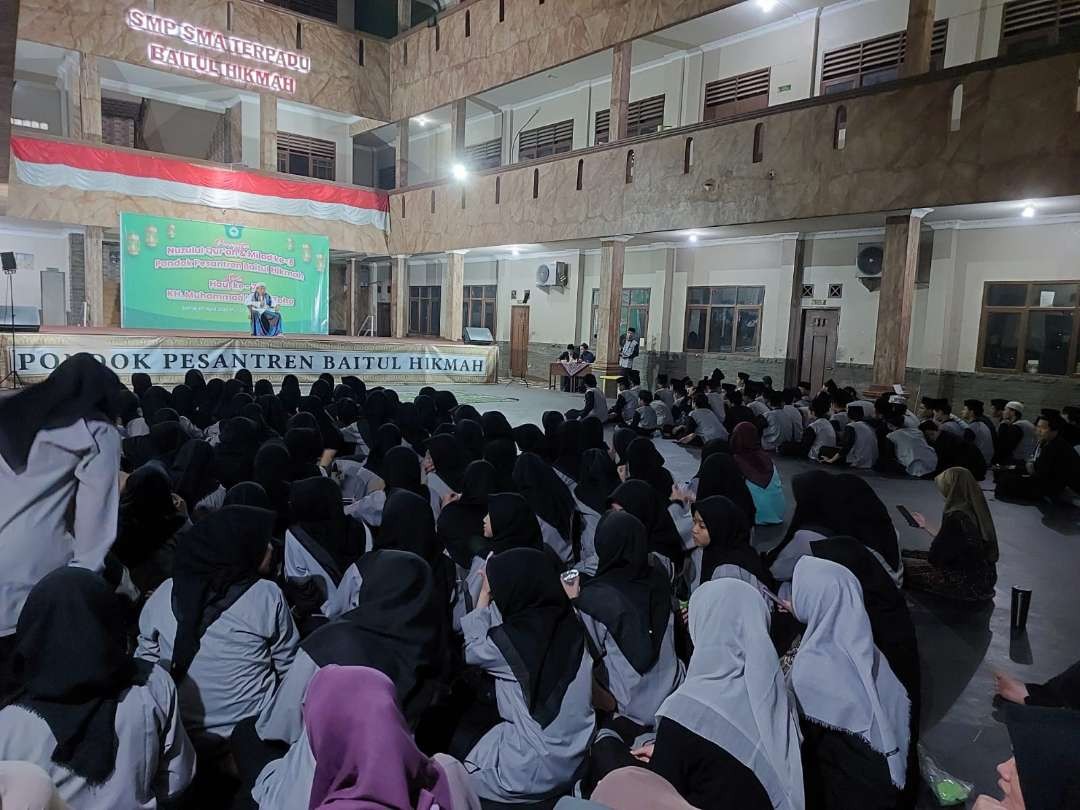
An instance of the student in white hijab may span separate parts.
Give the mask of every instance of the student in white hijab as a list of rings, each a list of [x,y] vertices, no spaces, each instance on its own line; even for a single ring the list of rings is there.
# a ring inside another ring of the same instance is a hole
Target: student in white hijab
[[[910,699],[875,644],[858,580],[847,568],[827,560],[804,556],[795,567],[792,590],[792,605],[797,618],[808,625],[789,674],[802,721],[807,810],[891,810],[899,806],[900,793],[907,781]]]
[[[657,713],[657,736],[650,755],[650,769],[664,777],[695,807],[738,807],[742,810],[802,810],[804,806],[803,780],[798,723],[769,634],[770,612],[757,589],[737,579],[723,578],[702,584],[690,598],[689,631],[695,647],[684,682],[661,706]]]

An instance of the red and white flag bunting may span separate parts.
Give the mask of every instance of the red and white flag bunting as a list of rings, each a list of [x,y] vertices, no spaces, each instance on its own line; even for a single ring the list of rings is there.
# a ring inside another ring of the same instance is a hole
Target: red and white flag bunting
[[[140,154],[104,147],[13,135],[10,145],[18,179],[25,184],[41,187],[69,187],[86,191],[103,191],[229,209],[340,221],[388,230],[388,195],[370,190],[314,181],[295,180],[248,171],[202,165],[179,158],[148,153]]]

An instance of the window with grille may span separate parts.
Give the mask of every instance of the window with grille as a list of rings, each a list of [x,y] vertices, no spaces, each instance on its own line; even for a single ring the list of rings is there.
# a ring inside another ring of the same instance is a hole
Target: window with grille
[[[652,134],[661,130],[663,124],[665,101],[665,95],[659,95],[629,103],[627,119],[627,137],[633,137]],[[594,143],[598,145],[609,142],[610,138],[610,109],[599,110],[595,115],[595,138]]]
[[[279,172],[331,181],[335,180],[336,146],[334,142],[316,138],[278,131],[277,136],[277,167]]]
[[[409,335],[438,336],[441,332],[441,286],[409,286]]]
[[[771,69],[766,68],[706,83],[703,120],[708,121],[724,118],[765,108],[768,104]]]
[[[299,13],[334,23],[337,23],[337,0],[263,0],[269,4],[277,6]]]
[[[572,118],[568,120],[523,131],[519,135],[519,160],[529,160],[567,152],[571,151],[573,146],[573,133],[574,123]]]
[[[765,288],[761,286],[725,286],[721,287],[690,287],[687,291],[685,342],[684,351],[703,351],[725,353],[757,354],[759,350],[760,327]]]
[[[619,335],[625,334],[628,328],[634,328],[639,337],[643,337],[647,334],[648,316],[651,294],[651,288],[624,288],[621,293]],[[589,333],[594,343],[598,340],[597,331],[597,315],[599,307],[599,288],[593,288],[592,293],[590,327]]]
[[[1064,43],[1080,41],[1080,0],[1010,0],[1004,5],[1000,51],[1003,56],[1031,52]]]
[[[813,284],[801,284],[801,298],[813,298],[815,289]]]
[[[824,53],[822,70],[821,93],[825,95],[874,85],[895,80],[899,77],[900,66],[903,61],[906,47],[906,30],[857,43]],[[943,67],[948,28],[948,19],[935,21],[933,28],[930,61],[930,71],[939,70]]]
[[[490,330],[494,336],[496,332],[496,307],[497,285],[465,285],[463,296],[463,325],[467,327],[486,328]]]
[[[501,163],[501,138],[496,138],[491,140],[465,147],[467,165],[476,170],[499,167]]]

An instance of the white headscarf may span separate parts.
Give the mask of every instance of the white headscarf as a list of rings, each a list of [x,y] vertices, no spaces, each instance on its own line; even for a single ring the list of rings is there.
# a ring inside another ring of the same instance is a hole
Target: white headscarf
[[[873,750],[886,758],[894,785],[901,789],[905,784],[910,732],[909,725],[911,704],[907,693],[875,645],[859,582],[847,568],[825,559],[804,556],[795,567],[792,588],[792,603],[797,618],[806,623],[807,628],[792,666],[791,681],[800,710],[807,719],[823,726],[848,732],[864,740]]]
[[[692,595],[689,608],[689,631],[695,646],[684,683],[660,706],[656,716],[668,718],[717,745],[755,773],[776,810],[801,810],[805,806],[798,720],[791,704],[775,650],[768,634],[770,614],[758,590],[744,582],[727,578],[703,583]]]

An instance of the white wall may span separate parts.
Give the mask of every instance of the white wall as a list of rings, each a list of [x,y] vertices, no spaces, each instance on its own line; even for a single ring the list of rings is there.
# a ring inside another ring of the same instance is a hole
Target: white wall
[[[574,343],[577,311],[577,284],[578,252],[574,250],[562,253],[533,257],[509,258],[498,263],[497,340],[509,341],[510,306],[523,303],[524,291],[530,291],[529,342],[565,344]],[[536,283],[536,270],[542,263],[552,268],[559,260],[570,265],[570,278],[567,287],[553,287],[537,288]],[[470,265],[466,263],[466,280],[470,277]],[[511,291],[516,291],[516,299],[511,298]]]
[[[41,291],[40,272],[50,268],[56,268],[67,274],[69,270],[69,256],[68,233],[70,229],[36,224],[0,217],[0,251],[12,251],[19,254],[30,254],[33,258],[33,266],[30,270],[20,265],[18,270],[12,278],[15,304],[19,306],[41,307]],[[6,275],[0,278],[0,304],[9,305],[9,301]],[[66,279],[67,292],[70,297],[70,280]]]

